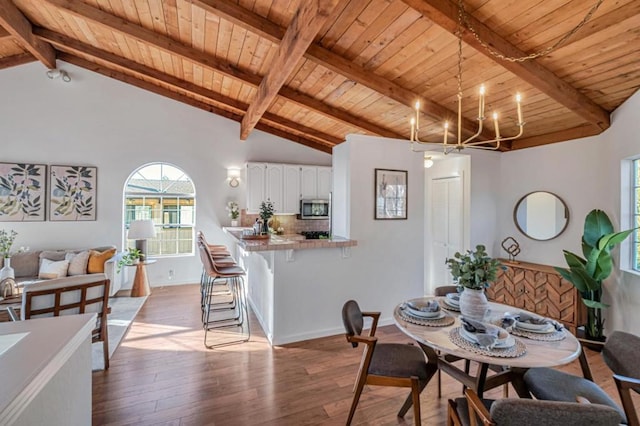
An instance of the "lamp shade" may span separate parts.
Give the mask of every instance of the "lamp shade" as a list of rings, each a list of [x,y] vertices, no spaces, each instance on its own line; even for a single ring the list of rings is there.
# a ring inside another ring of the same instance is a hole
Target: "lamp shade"
[[[133,240],[137,240],[153,238],[156,236],[154,224],[152,220],[135,220],[130,223],[128,234],[128,239]]]

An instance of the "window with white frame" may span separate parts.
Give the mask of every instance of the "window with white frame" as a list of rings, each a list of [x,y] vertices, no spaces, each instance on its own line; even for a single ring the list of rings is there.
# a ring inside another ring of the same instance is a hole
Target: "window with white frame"
[[[640,159],[635,159],[632,164],[633,173],[632,196],[632,226],[636,228],[640,227]],[[636,271],[640,271],[640,230],[636,229],[632,235],[632,268]]]
[[[172,165],[164,163],[154,163],[142,167],[131,174],[125,186],[124,195],[124,223],[123,230],[126,247],[135,247],[135,241],[127,240],[126,236],[129,225],[133,220],[153,220],[156,231],[156,237],[147,241],[147,254],[153,257],[179,255],[194,254],[195,201],[195,188],[189,176],[180,169]]]

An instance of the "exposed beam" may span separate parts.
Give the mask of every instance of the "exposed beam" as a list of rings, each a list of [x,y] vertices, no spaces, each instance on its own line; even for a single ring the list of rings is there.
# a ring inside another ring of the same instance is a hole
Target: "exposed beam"
[[[185,45],[177,41],[115,16],[81,2],[66,0],[45,0],[69,13],[94,22],[135,39],[210,70],[214,71],[257,88],[262,79],[257,75],[243,71],[212,56]],[[310,96],[305,95],[285,86],[281,90],[279,94],[283,98],[309,110],[319,113],[328,118],[371,133],[387,137],[404,139],[407,137],[351,114],[347,111],[330,106]]]
[[[597,126],[590,124],[585,124],[576,127],[546,134],[539,135],[512,141],[511,146],[511,150],[515,150],[534,147],[559,142],[592,136],[599,134],[601,131]]]
[[[59,54],[59,59],[72,64],[140,88],[167,98],[175,100],[206,111],[240,122],[243,116],[172,91],[154,84],[106,67],[71,54],[63,52]],[[327,153],[332,153],[332,148],[301,136],[289,133],[282,130],[263,123],[259,123],[255,128],[266,132]]]
[[[195,96],[202,98],[211,103],[220,104],[223,109],[231,111],[241,116],[248,109],[248,104],[223,95],[165,73],[111,53],[94,47],[55,32],[42,28],[34,27],[34,34],[43,40],[52,44],[62,51],[76,55],[82,55],[104,62],[128,72],[132,72],[158,83],[162,83]],[[297,123],[270,113],[263,114],[262,120],[272,125],[285,127],[287,132],[302,133],[306,137],[314,139],[323,144],[333,146],[342,142],[343,140]]]
[[[361,85],[377,92],[402,104],[412,107],[418,99],[421,103],[423,112],[435,120],[454,120],[458,113],[435,102],[429,100],[403,87],[380,76],[316,43],[311,43],[304,56],[309,59]],[[236,4],[227,0],[192,0],[193,4],[275,43],[280,43],[285,33],[285,29],[263,17]],[[477,122],[464,118],[462,127],[469,132],[474,133],[477,129]],[[492,139],[493,135],[486,128],[482,134],[488,139]]]
[[[0,58],[0,69],[4,69],[36,61],[36,58],[29,53],[23,53],[25,54],[20,54],[2,58]]]
[[[241,123],[240,139],[245,140],[258,122],[263,114],[276,98],[280,89],[293,71],[318,32],[326,21],[338,0],[306,0],[300,4],[283,38],[276,55],[269,67],[269,71],[263,78],[255,96],[248,109]]]
[[[466,43],[545,94],[560,104],[566,107],[587,121],[603,130],[610,126],[610,118],[609,113],[585,95],[534,60],[519,62],[500,61],[482,46],[470,31],[463,31],[462,38]],[[425,17],[455,35],[458,25],[458,5],[448,0],[402,0]],[[496,33],[474,17],[468,14],[468,21],[478,34],[481,39],[496,51],[506,56],[513,57],[520,57],[528,55]]]
[[[11,0],[0,0],[0,25],[10,34],[11,34],[20,45],[27,50],[48,68],[52,69],[56,68],[56,53],[52,46],[35,38],[32,32],[32,25],[20,10],[15,6]]]
[[[11,38],[12,36],[10,33],[3,29],[5,28],[1,27],[0,28],[0,41],[6,38]]]

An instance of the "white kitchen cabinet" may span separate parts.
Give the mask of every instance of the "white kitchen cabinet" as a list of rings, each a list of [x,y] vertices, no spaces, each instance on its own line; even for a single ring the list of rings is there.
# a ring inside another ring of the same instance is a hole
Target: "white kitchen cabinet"
[[[262,200],[269,200],[273,202],[276,214],[300,214],[300,199],[328,199],[332,185],[332,167],[313,166],[290,164],[266,163],[247,163],[247,214],[258,214]]]
[[[329,199],[332,188],[332,167],[317,167],[317,199]]]
[[[265,197],[266,185],[266,163],[247,163],[247,173],[246,177],[247,181],[247,205],[246,207],[247,213],[254,213],[252,214],[259,213],[260,203],[267,198]]]
[[[330,195],[332,184],[332,171],[331,167],[310,166],[302,166],[300,170],[301,192],[301,199],[328,199]]]
[[[299,214],[300,212],[300,165],[293,165],[285,164],[283,167],[284,185],[282,214]]]
[[[276,214],[286,213],[283,209],[283,192],[284,188],[283,169],[283,164],[271,164],[267,163],[265,169],[266,178],[265,180],[266,188],[265,193],[266,199],[272,202]]]

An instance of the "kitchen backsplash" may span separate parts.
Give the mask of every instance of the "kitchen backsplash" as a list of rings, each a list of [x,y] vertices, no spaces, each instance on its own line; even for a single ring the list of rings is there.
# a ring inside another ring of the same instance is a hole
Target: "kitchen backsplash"
[[[307,231],[329,231],[330,223],[330,219],[300,220],[294,215],[275,215],[274,217],[280,222],[279,226],[284,228],[284,234],[292,234]],[[259,215],[257,214],[247,214],[243,208],[240,215],[240,225],[244,227],[252,227]]]

